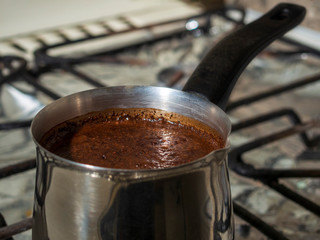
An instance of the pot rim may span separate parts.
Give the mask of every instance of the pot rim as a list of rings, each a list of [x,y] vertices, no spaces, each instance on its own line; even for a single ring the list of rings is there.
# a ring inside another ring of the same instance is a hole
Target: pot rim
[[[91,89],[71,94],[63,97],[49,104],[39,111],[31,123],[31,132],[32,138],[38,149],[40,149],[44,153],[49,155],[49,157],[53,158],[56,164],[79,169],[86,171],[104,173],[111,173],[121,175],[132,175],[140,173],[148,175],[149,174],[168,172],[169,173],[173,171],[175,172],[179,169],[183,170],[192,169],[196,166],[206,166],[211,162],[213,158],[224,159],[220,154],[226,155],[226,154],[230,149],[229,137],[231,130],[231,124],[229,119],[225,112],[202,96],[202,95],[164,87],[152,86],[116,86],[114,87],[106,87]],[[214,108],[227,122],[225,123],[228,130],[226,134],[225,141],[226,143],[224,148],[215,150],[209,153],[205,156],[186,163],[178,165],[173,167],[152,169],[131,169],[109,168],[96,166],[77,162],[61,157],[51,152],[41,145],[39,141],[36,138],[34,132],[36,122],[39,117],[44,111],[48,111],[60,102],[75,98],[79,96],[95,92],[102,91],[112,92],[113,91],[133,91],[133,89],[138,90],[143,90],[143,91],[151,89],[156,91],[164,89],[173,93],[182,94],[193,100],[199,101]]]

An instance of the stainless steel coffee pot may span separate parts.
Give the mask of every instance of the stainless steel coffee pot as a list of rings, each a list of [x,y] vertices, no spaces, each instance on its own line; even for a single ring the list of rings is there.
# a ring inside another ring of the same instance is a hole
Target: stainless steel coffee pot
[[[259,19],[230,35],[212,49],[199,65],[182,91],[165,88],[144,86],[100,88],[71,95],[60,99],[47,106],[37,114],[33,121],[31,129],[34,140],[37,146],[37,167],[32,236],[32,240],[131,240],[135,239],[160,240],[212,240],[229,240],[234,239],[233,214],[227,163],[227,155],[229,147],[228,138],[230,131],[230,122],[223,109],[238,76],[253,57],[272,41],[301,22],[305,14],[305,8],[290,4],[280,4]],[[59,157],[41,146],[40,141],[44,134],[53,127],[71,118],[107,108],[154,108],[177,113],[196,119],[219,131],[227,143],[226,148],[214,151],[202,158],[184,165],[166,169],[142,170],[110,169],[81,164]]]

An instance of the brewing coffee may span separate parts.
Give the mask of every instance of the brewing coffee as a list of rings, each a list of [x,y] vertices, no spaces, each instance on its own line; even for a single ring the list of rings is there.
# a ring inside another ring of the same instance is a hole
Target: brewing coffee
[[[169,113],[161,110],[153,109],[110,109],[102,112],[95,112],[82,116],[71,119],[56,126],[46,133],[41,141],[41,145],[53,153],[64,158],[77,162],[102,167],[124,169],[155,169],[172,167],[195,160],[204,156],[216,149],[223,148],[225,144],[223,139],[217,131],[198,121],[175,113]]]

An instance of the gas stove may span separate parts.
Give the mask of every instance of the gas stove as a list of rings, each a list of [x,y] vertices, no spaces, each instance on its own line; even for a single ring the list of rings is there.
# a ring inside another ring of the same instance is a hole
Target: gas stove
[[[133,14],[129,16],[119,16],[102,21],[76,26],[72,29],[60,29],[44,34],[29,36],[28,42],[14,39],[1,42],[0,73],[1,92],[0,125],[0,239],[31,239],[32,214],[35,174],[35,150],[29,131],[32,118],[42,107],[63,96],[80,91],[104,86],[137,85],[164,86],[180,90],[201,59],[212,46],[227,34],[244,23],[247,11],[240,8],[230,7],[206,13],[195,8],[189,15],[144,23]],[[229,162],[232,195],[234,201],[235,223],[235,240],[254,239],[320,239],[320,233],[320,114],[319,100],[320,82],[320,53],[318,49],[286,36],[272,44],[256,58],[252,62],[240,77],[228,103],[227,112],[233,124]]]

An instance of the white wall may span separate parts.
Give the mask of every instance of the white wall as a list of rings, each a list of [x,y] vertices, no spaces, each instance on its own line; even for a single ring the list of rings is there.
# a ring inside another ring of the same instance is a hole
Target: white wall
[[[58,26],[69,24],[73,24],[78,22],[91,20],[120,13],[123,13],[140,9],[147,12],[147,9],[156,7],[166,2],[171,2],[174,0],[0,0],[0,39],[18,34],[27,33],[38,30],[52,28]]]

